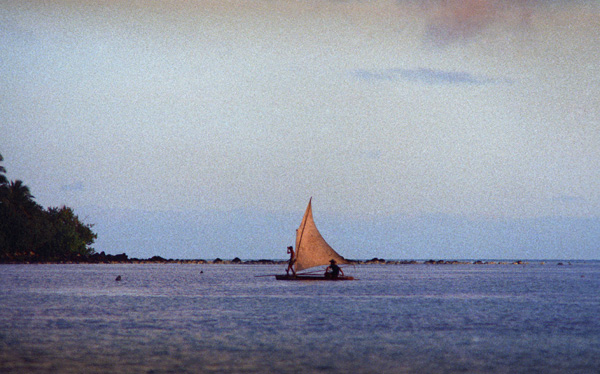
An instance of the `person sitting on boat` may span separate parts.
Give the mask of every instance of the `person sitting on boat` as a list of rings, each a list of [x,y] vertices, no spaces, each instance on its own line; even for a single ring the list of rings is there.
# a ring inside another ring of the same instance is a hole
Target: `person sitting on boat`
[[[290,254],[290,258],[288,262],[288,266],[286,270],[286,274],[289,275],[289,270],[290,272],[290,269],[295,277],[296,273],[294,269],[294,265],[296,261],[295,254],[292,246],[288,246],[287,251],[288,254]]]
[[[330,265],[326,268],[325,275],[326,278],[330,278],[335,279],[341,274],[342,276],[344,275],[343,270],[339,267],[334,259],[330,259]]]

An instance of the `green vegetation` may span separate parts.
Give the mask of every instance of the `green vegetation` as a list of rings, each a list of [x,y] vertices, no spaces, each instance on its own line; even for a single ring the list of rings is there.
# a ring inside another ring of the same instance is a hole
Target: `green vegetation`
[[[34,197],[27,186],[21,180],[9,181],[6,175],[6,169],[0,164],[0,262],[32,262],[75,261],[86,258],[95,254],[94,249],[90,247],[98,236],[92,231],[92,225],[82,223],[71,208],[64,206],[60,208],[54,207],[45,209],[34,201]],[[0,154],[0,163],[4,160]]]

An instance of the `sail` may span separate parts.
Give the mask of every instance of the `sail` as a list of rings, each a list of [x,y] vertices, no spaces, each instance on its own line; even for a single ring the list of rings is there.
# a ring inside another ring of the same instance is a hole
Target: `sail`
[[[299,271],[316,266],[329,264],[330,260],[333,259],[339,264],[349,263],[341,256],[323,239],[314,222],[312,213],[311,198],[309,202],[301,223],[296,234],[296,271]]]

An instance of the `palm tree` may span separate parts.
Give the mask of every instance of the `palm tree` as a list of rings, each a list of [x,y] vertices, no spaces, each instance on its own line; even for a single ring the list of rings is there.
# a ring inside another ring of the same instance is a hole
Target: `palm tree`
[[[24,184],[21,180],[16,180],[2,186],[2,193],[0,193],[0,204],[5,204],[15,209],[22,209],[29,213],[32,208],[36,208],[38,204],[33,201],[34,197],[31,193],[29,187]]]
[[[22,181],[18,180],[3,184],[0,184],[0,242],[3,248],[0,248],[0,257],[28,257],[30,252],[34,250],[36,240],[38,236],[35,228],[42,209],[34,200],[29,188]]]
[[[8,180],[5,174],[6,173],[6,169],[1,165],[0,166],[0,185],[3,185],[8,183]],[[3,158],[1,154],[0,155],[0,162],[4,161],[3,160]]]

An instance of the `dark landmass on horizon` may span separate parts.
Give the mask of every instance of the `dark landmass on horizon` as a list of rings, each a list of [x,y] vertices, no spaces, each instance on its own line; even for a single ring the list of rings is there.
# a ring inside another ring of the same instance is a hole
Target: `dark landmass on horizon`
[[[244,265],[285,265],[289,260],[259,259],[241,260],[238,256],[231,260],[225,260],[218,258],[213,260],[197,259],[166,259],[160,256],[155,256],[145,259],[131,258],[125,253],[115,255],[107,254],[102,252],[86,256],[77,255],[69,259],[57,261],[48,261],[39,259],[21,260],[12,260],[0,259],[0,264],[164,264],[170,263],[175,264]],[[346,259],[350,265],[416,265],[420,264],[431,265],[528,265],[529,261],[517,260],[434,260],[387,260],[375,257],[369,260],[358,260]],[[536,260],[535,263],[545,264],[548,262],[555,262],[559,265],[570,264],[569,260]]]

